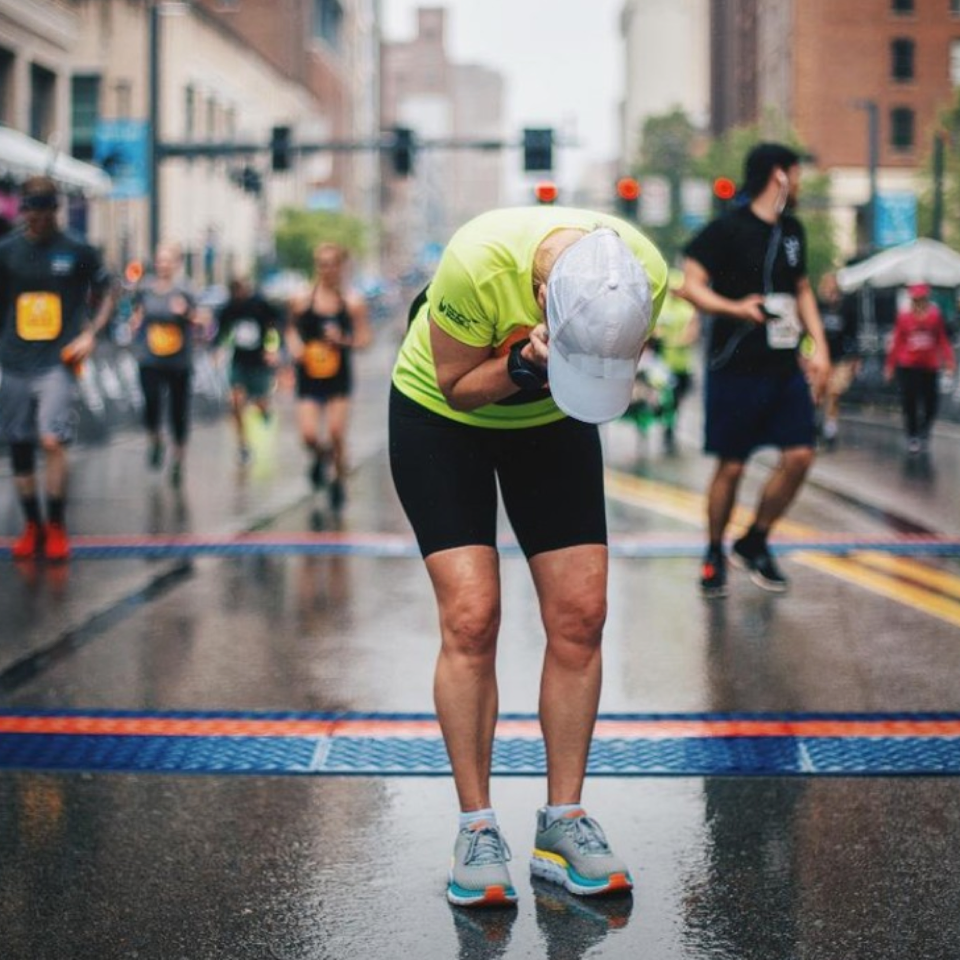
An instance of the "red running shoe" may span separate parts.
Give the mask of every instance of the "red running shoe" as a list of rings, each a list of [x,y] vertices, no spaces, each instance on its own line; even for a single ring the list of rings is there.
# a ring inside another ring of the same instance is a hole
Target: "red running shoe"
[[[14,541],[11,550],[13,560],[21,560],[32,559],[37,553],[40,543],[40,528],[38,524],[32,521],[28,521],[21,536]]]
[[[44,554],[47,560],[57,562],[66,561],[70,555],[70,547],[65,528],[60,524],[50,523],[45,526],[44,547]]]

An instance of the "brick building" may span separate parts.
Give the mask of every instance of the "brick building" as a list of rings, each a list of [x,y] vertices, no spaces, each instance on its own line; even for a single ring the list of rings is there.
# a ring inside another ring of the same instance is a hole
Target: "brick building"
[[[773,116],[789,123],[813,155],[817,167],[831,173],[839,219],[851,230],[856,208],[867,200],[869,155],[868,112],[876,109],[878,183],[881,191],[899,192],[916,190],[916,175],[929,154],[939,111],[950,103],[960,82],[960,0],[712,0],[711,130],[716,136],[729,128]]]

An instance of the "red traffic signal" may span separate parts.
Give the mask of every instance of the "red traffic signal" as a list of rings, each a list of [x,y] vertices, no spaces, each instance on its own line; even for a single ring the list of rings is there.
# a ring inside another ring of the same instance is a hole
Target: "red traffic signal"
[[[635,201],[640,197],[641,189],[639,182],[635,178],[629,177],[622,177],[617,182],[616,188],[619,198],[626,201]]]
[[[558,189],[555,183],[551,181],[540,181],[535,186],[534,190],[537,201],[541,204],[551,204],[555,202],[558,196]]]
[[[725,177],[718,177],[714,180],[713,187],[713,195],[720,200],[725,201],[732,200],[736,194],[736,185],[732,179]]]

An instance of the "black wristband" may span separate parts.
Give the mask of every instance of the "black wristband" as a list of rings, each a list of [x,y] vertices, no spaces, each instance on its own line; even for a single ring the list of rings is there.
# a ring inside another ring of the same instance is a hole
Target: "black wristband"
[[[524,391],[541,391],[548,379],[547,372],[543,367],[526,359],[522,354],[523,348],[530,342],[528,337],[513,344],[508,354],[507,367],[508,373],[514,384]]]

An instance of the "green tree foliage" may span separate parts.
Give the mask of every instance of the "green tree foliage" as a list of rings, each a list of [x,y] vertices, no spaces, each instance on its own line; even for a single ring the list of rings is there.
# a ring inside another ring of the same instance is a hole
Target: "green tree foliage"
[[[355,256],[362,253],[364,244],[364,231],[362,222],[356,218],[339,212],[323,211],[312,211],[296,208],[284,208],[279,211],[275,235],[275,242],[278,264],[281,268],[299,271],[309,276],[313,273],[313,253],[318,244],[325,241],[334,242],[343,246]]]
[[[759,142],[773,140],[788,144],[803,156],[805,150],[798,138],[773,115],[766,116],[760,124],[733,128],[720,138],[704,141],[683,111],[675,110],[666,114],[649,118],[643,128],[642,149],[638,170],[642,182],[643,176],[653,174],[666,177],[672,186],[673,201],[671,222],[663,227],[645,228],[670,261],[676,258],[691,233],[680,220],[679,186],[686,177],[702,179],[712,184],[717,177],[727,177],[738,185],[742,183],[744,161],[749,150]],[[815,285],[824,273],[836,267],[839,254],[830,209],[829,178],[824,174],[808,170],[804,173],[798,214],[805,227],[808,239],[808,274]]]
[[[943,138],[942,205],[940,229],[942,241],[955,245],[960,244],[960,89],[955,94],[953,102],[939,112],[936,134]],[[931,148],[923,167],[922,183],[918,199],[918,233],[922,236],[935,236],[934,218],[935,214],[935,179],[933,144],[931,139]]]
[[[656,244],[669,262],[676,261],[689,232],[682,223],[680,204],[680,186],[683,180],[693,174],[695,150],[699,135],[691,121],[681,109],[675,109],[669,113],[648,118],[643,125],[640,158],[636,168],[636,174],[642,185],[644,179],[653,176],[665,178],[670,185],[671,199],[671,220],[663,226],[645,226],[644,230]]]

